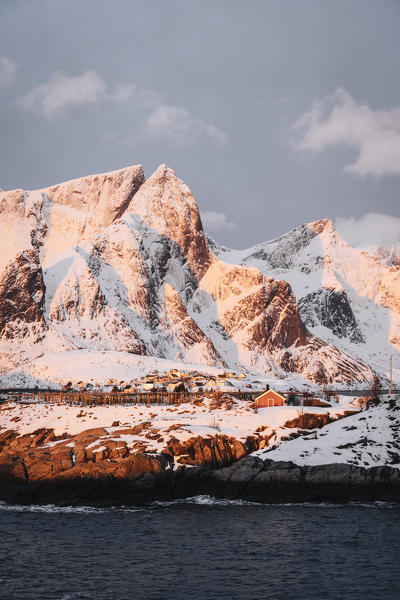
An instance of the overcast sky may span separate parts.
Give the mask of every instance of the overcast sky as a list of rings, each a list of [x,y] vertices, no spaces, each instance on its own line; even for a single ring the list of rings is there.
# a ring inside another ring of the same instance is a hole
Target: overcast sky
[[[217,241],[240,249],[275,237],[302,223],[328,217],[336,220],[351,233],[360,221],[360,232],[374,236],[375,215],[380,240],[397,241],[400,233],[400,0],[144,0],[0,0],[0,187],[33,189],[92,173],[102,172],[142,163],[147,177],[161,163],[167,163],[192,190],[202,213],[205,227]]]

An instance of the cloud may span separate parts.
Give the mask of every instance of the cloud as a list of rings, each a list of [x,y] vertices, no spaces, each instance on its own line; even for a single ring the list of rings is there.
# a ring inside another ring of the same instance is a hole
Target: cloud
[[[133,84],[120,84],[116,86],[114,93],[109,94],[109,99],[118,101],[122,101],[126,100],[130,98],[135,94],[136,88]]]
[[[338,217],[335,222],[335,227],[340,234],[351,246],[362,248],[372,247],[382,245],[395,245],[400,243],[400,218],[378,213],[370,212],[359,218],[360,219]]]
[[[5,57],[0,57],[0,86],[7,86],[11,83],[14,78],[15,73],[18,67],[17,63],[16,63]]]
[[[213,125],[195,117],[184,107],[161,103],[155,108],[147,118],[143,130],[144,136],[151,139],[162,139],[176,146],[191,146],[202,139],[207,138],[218,146],[224,146],[227,142],[227,135]]]
[[[223,231],[230,231],[236,229],[236,224],[233,222],[228,220],[227,215],[223,212],[205,211],[201,213],[201,217],[204,229],[211,232],[216,233]]]
[[[134,98],[136,104],[146,108],[153,108],[162,103],[163,98],[157,91],[139,87],[139,86],[132,84],[118,84],[113,93],[108,94],[107,99],[118,101]]]
[[[118,84],[113,90],[108,91],[106,82],[93,70],[89,70],[78,76],[73,76],[63,72],[55,72],[48,82],[35,87],[17,100],[17,104],[24,110],[36,110],[46,117],[51,118],[61,114],[72,108],[84,105],[104,102],[115,103],[130,100],[137,107],[141,107],[147,109],[147,114],[135,139],[164,140],[175,146],[191,146],[203,139],[208,139],[218,146],[226,145],[228,139],[225,133],[213,125],[192,115],[189,110],[183,107],[166,103],[161,94],[155,90],[142,88],[133,84]],[[121,141],[134,139],[130,136],[123,135]]]
[[[45,117],[52,117],[65,111],[70,108],[85,104],[96,103],[103,99],[105,95],[106,84],[100,76],[93,70],[89,70],[81,75],[75,76],[71,76],[63,72],[56,72],[48,83],[42,84],[34,88],[18,100],[19,107],[26,109],[38,109]]]
[[[358,153],[355,161],[345,166],[346,171],[358,176],[372,175],[378,177],[389,175],[400,175],[400,106],[384,110],[373,111],[368,105],[357,103],[346,90],[338,88],[333,95],[314,101],[309,111],[297,120],[293,127],[294,138],[292,142],[294,148],[303,151],[320,152],[327,148],[337,146],[343,146],[354,148]]]

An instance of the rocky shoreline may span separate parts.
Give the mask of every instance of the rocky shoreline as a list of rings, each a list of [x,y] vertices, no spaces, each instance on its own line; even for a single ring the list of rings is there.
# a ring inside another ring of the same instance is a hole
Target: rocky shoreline
[[[64,472],[55,477],[30,480],[13,472],[13,465],[2,459],[0,463],[0,499],[11,504],[53,504],[63,506],[143,506],[157,500],[172,500],[206,494],[216,498],[237,499],[263,503],[284,503],[323,502],[344,503],[352,501],[377,501],[400,502],[400,470],[388,466],[368,468],[345,464],[336,464],[301,467],[291,462],[279,462],[248,456],[224,467],[214,468],[205,466],[170,468],[169,457],[144,455],[128,458],[118,474],[100,463],[92,463],[78,473]]]
[[[224,419],[232,418],[230,429],[222,420],[222,429],[200,425],[204,420],[189,422],[195,407],[191,406],[175,414],[172,408],[164,415],[128,415],[129,407],[121,415],[132,420],[144,419],[135,425],[113,421],[111,426],[81,429],[82,410],[77,407],[54,411],[48,407],[23,408],[9,404],[2,410],[4,429],[0,434],[0,500],[13,504],[37,504],[111,506],[147,505],[156,500],[172,500],[206,494],[212,497],[270,503],[374,501],[400,502],[400,426],[397,400],[390,399],[374,409],[349,415],[349,410],[333,415],[326,413],[308,413],[288,419],[292,412],[289,407],[278,409],[283,413],[273,427],[258,424],[278,417],[278,412],[274,412],[256,415],[251,411],[231,416],[232,407],[226,407]],[[246,431],[233,428],[241,419],[249,421]],[[60,423],[55,427],[34,427],[49,422]],[[207,422],[210,417],[209,407],[202,407]],[[112,417],[95,412],[101,422]],[[63,427],[72,427],[68,433]]]

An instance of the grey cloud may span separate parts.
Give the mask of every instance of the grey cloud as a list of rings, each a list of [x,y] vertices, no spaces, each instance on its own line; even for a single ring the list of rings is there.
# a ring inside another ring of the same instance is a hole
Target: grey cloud
[[[62,72],[55,72],[49,82],[39,85],[18,99],[18,105],[24,109],[31,109],[40,111],[45,117],[53,117],[70,108],[85,104],[98,102],[105,97],[106,84],[100,76],[93,70],[89,70],[78,76],[72,76]]]
[[[0,86],[7,86],[13,81],[16,71],[18,67],[17,63],[13,61],[8,58],[3,56],[4,57],[0,57]]]
[[[93,70],[89,70],[79,75],[75,76],[62,72],[55,72],[49,82],[39,85],[35,87],[17,100],[19,107],[26,110],[37,110],[45,116],[51,118],[63,113],[69,109],[82,105],[98,103],[104,101],[118,102],[132,99],[139,105],[151,110],[142,126],[141,137],[154,140],[161,139],[175,146],[192,146],[200,140],[206,138],[210,139],[215,145],[222,146],[226,144],[227,138],[226,134],[213,125],[191,114],[189,110],[183,107],[165,103],[161,94],[154,90],[143,89],[133,84],[118,84],[112,92],[107,91],[107,83]]]
[[[224,146],[228,139],[225,133],[213,125],[194,116],[184,107],[165,104],[161,104],[147,117],[143,132],[145,136],[151,139],[163,139],[176,146],[191,146],[203,138],[208,138],[218,146]]]

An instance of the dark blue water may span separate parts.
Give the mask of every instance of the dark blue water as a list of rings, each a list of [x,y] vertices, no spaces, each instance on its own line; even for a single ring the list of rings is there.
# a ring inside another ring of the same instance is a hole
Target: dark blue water
[[[108,510],[0,507],[0,600],[122,600],[189,599],[248,600],[256,599],[281,600],[396,600],[400,598],[400,508],[385,505],[311,506],[271,506],[217,503],[201,499],[195,502],[178,503],[137,510]]]

